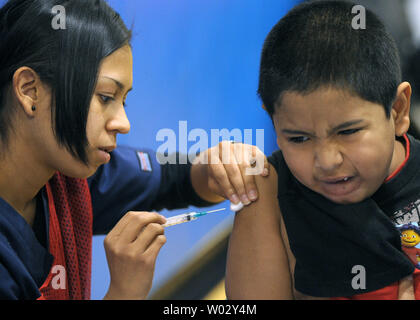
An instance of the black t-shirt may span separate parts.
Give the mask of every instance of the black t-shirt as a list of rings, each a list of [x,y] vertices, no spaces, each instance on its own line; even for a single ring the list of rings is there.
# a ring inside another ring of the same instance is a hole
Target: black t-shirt
[[[280,151],[275,152],[267,159],[276,169],[278,176],[278,196],[279,204],[285,224],[291,249],[296,259],[295,272],[295,288],[304,294],[321,297],[335,297],[356,295],[380,289],[401,279],[414,271],[414,265],[402,250],[400,231],[395,224],[415,224],[419,221],[420,201],[420,141],[408,136],[410,144],[406,148],[410,153],[407,162],[398,174],[380,187],[374,195],[359,203],[347,205],[337,204],[301,184],[291,173],[286,164]],[[359,282],[360,270],[364,272],[364,283]]]

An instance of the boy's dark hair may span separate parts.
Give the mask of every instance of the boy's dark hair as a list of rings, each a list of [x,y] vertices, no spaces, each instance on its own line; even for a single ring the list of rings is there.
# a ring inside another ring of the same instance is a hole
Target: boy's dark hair
[[[25,66],[32,68],[44,83],[52,89],[51,117],[53,125],[53,131],[59,144],[66,147],[72,155],[87,164],[86,147],[88,143],[86,135],[86,124],[90,103],[96,84],[100,64],[103,59],[130,42],[132,33],[127,29],[119,15],[102,0],[9,0],[0,10],[0,138],[4,148],[8,148],[10,133],[13,129],[11,123],[14,113],[11,103],[7,103],[13,75],[18,68]],[[65,8],[65,29],[54,30],[52,22],[57,13],[52,8],[59,4]]]
[[[293,91],[303,94],[308,94],[323,86],[330,86],[335,88],[348,90],[366,100],[383,105],[388,118],[396,94],[397,88],[401,81],[401,73],[400,60],[396,44],[385,28],[381,21],[370,11],[366,8],[366,29],[353,29],[352,22],[356,15],[352,13],[352,9],[356,4],[343,1],[319,1],[300,4],[294,8],[275,25],[268,35],[264,43],[261,59],[258,93],[271,117],[275,111],[276,104],[281,103],[282,94],[286,91]]]

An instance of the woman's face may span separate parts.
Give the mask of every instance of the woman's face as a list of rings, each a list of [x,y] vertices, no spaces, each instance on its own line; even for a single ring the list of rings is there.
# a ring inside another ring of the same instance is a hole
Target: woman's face
[[[97,85],[93,94],[87,119],[86,131],[89,144],[86,151],[87,157],[89,164],[88,166],[73,157],[65,148],[58,145],[54,137],[50,134],[44,136],[43,147],[47,150],[43,150],[43,154],[46,156],[45,161],[56,170],[68,176],[78,178],[85,178],[93,175],[100,165],[107,163],[112,155],[102,149],[110,151],[116,147],[117,133],[128,133],[130,129],[130,125],[124,107],[127,94],[131,89],[133,80],[132,71],[133,67],[132,62],[132,54],[131,49],[128,45],[119,49],[104,59],[100,66]],[[45,122],[50,116],[45,115]]]

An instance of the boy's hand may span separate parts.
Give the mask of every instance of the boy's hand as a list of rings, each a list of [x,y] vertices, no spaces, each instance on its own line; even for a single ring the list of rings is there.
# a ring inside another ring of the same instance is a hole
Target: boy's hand
[[[145,299],[151,289],[156,258],[161,248],[166,241],[163,225],[166,221],[164,217],[154,212],[139,212],[131,211],[125,214],[109,233],[104,240],[104,245],[110,273],[111,280],[109,289],[104,299]]]
[[[230,141],[223,141],[217,145],[199,154],[193,163],[191,176],[193,186],[199,196],[204,199],[213,202],[220,202],[225,198],[236,204],[240,201],[246,205],[258,198],[258,191],[255,182],[255,175],[269,176],[269,167],[267,159],[263,153],[255,146],[239,143],[234,143]]]

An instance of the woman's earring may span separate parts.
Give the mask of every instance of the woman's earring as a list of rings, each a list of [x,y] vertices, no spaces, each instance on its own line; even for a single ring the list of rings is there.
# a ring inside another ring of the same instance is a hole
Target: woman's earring
[[[36,108],[33,104],[32,109],[33,112],[34,110],[35,112]]]

